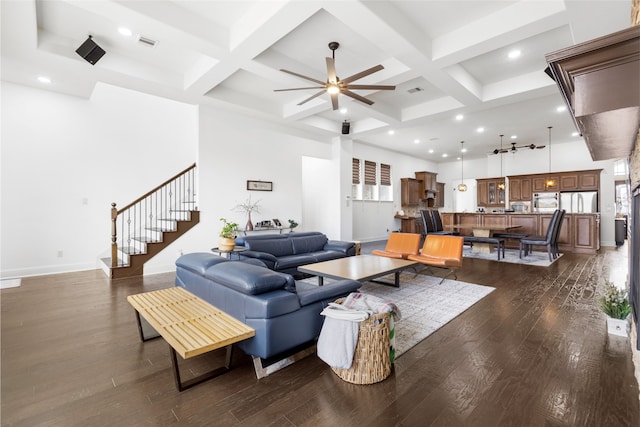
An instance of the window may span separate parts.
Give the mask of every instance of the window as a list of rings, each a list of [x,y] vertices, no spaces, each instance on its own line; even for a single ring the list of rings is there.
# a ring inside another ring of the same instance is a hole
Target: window
[[[627,159],[619,159],[621,160],[616,160],[614,163],[614,175],[617,176],[628,176],[629,174],[628,162]]]
[[[355,200],[370,200],[393,201],[393,190],[391,182],[391,166],[387,164],[380,164],[378,168],[378,163],[371,161],[352,158],[352,198]]]

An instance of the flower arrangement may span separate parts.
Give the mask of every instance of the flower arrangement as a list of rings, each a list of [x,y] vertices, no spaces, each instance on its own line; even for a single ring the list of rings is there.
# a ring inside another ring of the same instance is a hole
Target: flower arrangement
[[[221,220],[223,222],[223,226],[220,232],[219,236],[223,238],[235,238],[237,233],[238,224],[234,222],[229,222],[224,218],[220,218],[220,222]]]
[[[610,281],[605,281],[605,292],[600,301],[600,305],[603,312],[608,316],[615,319],[626,319],[631,312],[631,307],[625,290],[619,289]]]

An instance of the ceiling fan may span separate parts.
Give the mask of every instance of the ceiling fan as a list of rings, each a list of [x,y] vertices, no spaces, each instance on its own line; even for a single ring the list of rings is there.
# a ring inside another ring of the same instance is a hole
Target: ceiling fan
[[[313,95],[297,104],[301,105],[325,93],[329,94],[331,99],[333,110],[338,110],[338,94],[342,94],[362,102],[368,105],[374,104],[374,102],[351,91],[354,90],[394,90],[396,86],[384,85],[354,85],[350,83],[369,75],[385,68],[381,65],[378,65],[343,79],[338,78],[336,74],[335,63],[335,51],[339,46],[339,42],[331,42],[327,45],[332,51],[332,57],[326,57],[327,74],[327,78],[326,82],[291,71],[282,68],[281,71],[318,84],[318,86],[304,87],[285,89],[276,89],[275,92],[297,90],[322,89]]]
[[[495,154],[510,153],[508,152],[514,153],[519,149],[528,148],[532,150],[535,149],[541,149],[545,147],[545,145],[537,145],[533,144],[517,146],[515,142],[512,142],[510,148],[506,148],[494,149],[491,153],[491,154]]]

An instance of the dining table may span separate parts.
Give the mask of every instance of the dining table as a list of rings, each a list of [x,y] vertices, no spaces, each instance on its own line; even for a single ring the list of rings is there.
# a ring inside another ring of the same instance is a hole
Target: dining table
[[[495,232],[508,232],[521,227],[521,225],[485,225],[461,224],[454,224],[446,226],[447,227],[456,230],[472,229],[473,236],[480,237],[493,237]],[[478,253],[493,253],[494,245],[487,243],[474,243],[472,247],[472,251]]]

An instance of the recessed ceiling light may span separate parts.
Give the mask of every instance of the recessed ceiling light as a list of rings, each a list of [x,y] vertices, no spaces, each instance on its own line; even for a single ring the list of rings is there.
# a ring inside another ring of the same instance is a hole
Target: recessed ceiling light
[[[435,152],[434,151],[433,149],[429,149],[428,152],[429,153],[431,154]]]
[[[341,114],[345,114],[349,111],[345,108],[341,108],[340,111]]]
[[[455,119],[458,121],[462,120],[465,117],[461,114],[459,114],[455,116]]]
[[[39,76],[37,79],[39,82],[47,84],[51,83],[51,79],[49,77],[43,76]]]
[[[514,50],[513,50],[508,53],[508,57],[511,59],[515,59],[519,57],[521,55],[521,51],[516,49]]]
[[[388,135],[394,135],[395,133],[395,131],[391,129],[390,131],[389,129],[388,133],[387,131]]]
[[[477,130],[478,133],[480,133],[484,132],[485,128],[484,130],[484,127],[478,127]]]
[[[119,26],[118,31],[121,35],[129,37],[133,34],[132,30],[129,29],[124,27],[120,27]]]
[[[562,105],[564,106],[560,106],[556,108],[557,113],[558,112],[562,112],[566,110],[566,106]]]
[[[444,158],[448,157],[448,154],[447,153],[443,153],[442,156]]]
[[[512,139],[516,139],[517,137],[517,135],[511,135],[510,138]]]
[[[413,142],[416,144],[420,143],[420,139],[415,139]]]
[[[580,136],[579,135],[579,133],[578,132],[574,132],[570,135],[574,137]]]
[[[461,160],[461,157],[457,157],[456,160]]]

